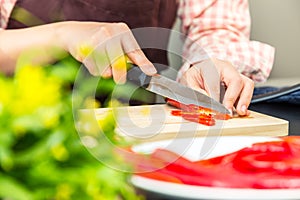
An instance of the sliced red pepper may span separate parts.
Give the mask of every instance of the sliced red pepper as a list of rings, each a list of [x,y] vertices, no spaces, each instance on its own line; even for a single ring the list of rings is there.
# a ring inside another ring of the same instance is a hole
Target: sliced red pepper
[[[295,144],[300,145],[300,137],[298,136],[285,136],[281,138],[283,139],[283,140],[288,142],[291,143]]]
[[[165,161],[165,163],[168,163],[165,168],[167,169],[171,169],[172,171],[176,171],[181,173],[185,173],[191,175],[199,175],[208,174],[212,173],[207,169],[202,167],[196,167],[196,165],[194,163],[175,153],[165,149],[158,149],[154,152],[153,152],[151,156],[156,159]]]
[[[291,153],[290,144],[284,141],[269,141],[267,142],[262,142],[253,144],[250,148],[246,148],[240,151],[243,152],[248,152],[246,151],[255,152],[259,152],[272,153],[277,152],[282,153],[286,155],[292,154]]]
[[[292,152],[291,147],[288,142],[284,141],[275,141],[271,142],[259,143],[253,145],[251,148],[246,148],[239,151],[237,155],[233,161],[233,167],[241,171],[249,173],[260,172],[275,172],[278,174],[287,174],[300,175],[300,158],[298,153],[298,156],[294,156]]]
[[[181,111],[173,110],[172,109],[171,114],[175,116],[181,116],[185,119],[191,121],[209,126],[211,126],[215,125],[215,119],[224,120],[230,119],[231,117],[230,115],[217,112],[209,108],[205,108],[200,106],[197,106],[192,104],[188,105],[182,104],[172,99],[165,99],[168,104],[178,108],[182,110]]]
[[[191,121],[202,124],[206,125],[211,126],[215,124],[215,121],[213,117],[209,115],[201,115],[193,113],[183,111],[179,110],[172,110],[171,113],[174,116],[181,116],[185,119],[189,121]]]
[[[179,179],[171,175],[169,175],[158,170],[156,171],[150,172],[140,173],[137,175],[152,179],[168,182],[177,183],[181,183],[183,182]]]
[[[203,116],[195,116],[195,114],[183,114],[182,117],[187,120],[190,121],[191,121],[205,125],[210,126],[211,126],[215,125],[215,121],[212,117],[210,118]]]
[[[235,152],[221,156],[215,157],[208,159],[197,161],[195,163],[200,165],[204,165],[209,167],[217,165],[227,165],[228,163],[232,163],[232,162],[237,154],[239,153],[236,152]]]
[[[192,105],[188,105],[189,111],[192,112],[193,112],[204,115],[209,115],[215,118],[215,119],[224,120],[230,119],[232,117],[228,114],[226,114],[220,113],[214,110],[207,108],[202,107],[200,106]]]
[[[194,163],[186,159],[175,153],[165,149],[157,149],[156,151],[152,153],[151,157],[155,159],[161,160],[167,163],[168,163],[165,167],[158,170],[159,172],[164,173],[170,176],[174,176],[175,177],[181,181],[186,184],[197,185],[201,185],[212,186],[213,184],[214,179],[219,175],[204,166],[198,166]]]
[[[300,155],[300,137],[298,136],[289,136],[287,137],[283,137],[282,139],[287,142],[288,142],[288,143],[291,148],[291,153],[295,155],[295,156]]]
[[[172,176],[181,181],[182,183],[192,185],[210,186],[227,187],[248,187],[254,183],[254,177],[249,176],[247,175],[243,177],[243,181],[241,184],[241,176],[236,173],[234,175],[234,170],[231,168],[224,168],[224,166],[219,166],[215,165],[213,169],[204,165],[199,165],[184,158],[173,152],[163,149],[159,149],[152,153],[152,158],[164,161],[169,164],[162,168],[155,171],[166,175],[167,177]]]
[[[138,162],[142,162],[136,165],[139,169],[156,170],[140,175],[146,177],[171,182],[181,183],[193,185],[240,188],[256,188],[263,189],[267,188],[271,189],[288,188],[300,188],[300,154],[295,154],[300,148],[300,136],[293,138],[285,138],[281,141],[263,142],[254,144],[251,146],[232,153],[210,159],[193,162],[165,149],[158,149],[151,154],[146,156],[146,159],[139,159]]]
[[[167,104],[168,104],[175,107],[180,109],[183,110],[187,110],[187,106],[185,104],[179,103],[179,102],[172,99],[167,98],[166,100]]]
[[[130,149],[116,148],[115,151],[117,154],[119,156],[131,167],[133,168],[135,173],[148,172],[156,171],[157,170],[162,168],[166,166],[167,163],[165,161],[158,159],[153,158],[151,155],[152,154],[143,154],[137,153],[133,151]]]
[[[176,116],[182,116],[182,111],[180,110],[171,110],[171,115]]]
[[[262,189],[283,189],[300,188],[300,176],[291,176],[283,175],[271,174],[273,175],[263,176],[259,179],[256,179],[256,180],[253,185],[253,188]]]
[[[215,119],[222,120],[227,120],[232,118],[229,114],[225,114],[216,112],[214,116]]]
[[[175,177],[181,181],[182,183],[190,185],[194,185],[209,186],[213,186],[214,184],[215,176],[217,176],[213,174],[209,174],[214,176],[212,177],[207,174],[205,175],[198,175],[185,173],[185,171],[177,171],[179,170],[174,167],[173,168],[173,164],[172,164],[167,167],[168,168],[160,169],[159,172]]]
[[[228,114],[226,114],[220,113],[209,108],[207,108],[199,106],[193,105],[194,104],[187,105],[180,103],[172,99],[167,98],[166,101],[168,104],[185,111],[189,112],[193,112],[201,114],[214,115],[212,116],[217,117],[216,119],[229,119],[232,117]]]
[[[270,173],[276,172],[277,174],[288,175],[296,175],[300,176],[300,158],[297,159],[293,158],[288,158],[280,153],[266,154],[262,153],[260,154],[251,154],[244,156],[241,158],[233,161],[234,163],[234,167],[237,169],[243,170],[243,172],[253,173],[259,172],[257,173],[264,172],[272,172]]]

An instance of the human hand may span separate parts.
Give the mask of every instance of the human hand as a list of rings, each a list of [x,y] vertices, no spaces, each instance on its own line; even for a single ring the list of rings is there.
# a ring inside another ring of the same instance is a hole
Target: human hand
[[[207,94],[216,100],[219,100],[220,94],[220,82],[224,82],[227,88],[224,96],[223,103],[226,108],[232,112],[234,106],[238,114],[242,116],[249,115],[250,113],[248,109],[252,96],[254,88],[254,82],[247,77],[239,73],[233,65],[229,62],[223,61],[216,59],[209,59],[194,65],[186,72],[180,80],[181,83],[201,92]]]
[[[110,23],[88,22],[63,22],[58,24],[57,33],[59,40],[63,46],[63,48],[67,51],[76,59],[84,64],[92,75],[98,76],[109,77],[113,76],[116,83],[124,83],[126,80],[126,68],[127,58],[129,58],[131,62],[139,66],[142,70],[142,71],[148,75],[152,75],[157,72],[154,66],[146,57],[140,48],[128,26],[123,23]]]

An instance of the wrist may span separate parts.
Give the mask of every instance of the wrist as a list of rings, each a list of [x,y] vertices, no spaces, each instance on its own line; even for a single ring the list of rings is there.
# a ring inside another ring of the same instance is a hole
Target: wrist
[[[57,46],[66,51],[68,51],[68,45],[67,38],[69,37],[71,37],[66,34],[67,33],[67,29],[69,22],[59,22],[52,24],[52,26],[50,27],[52,34],[52,38],[53,42],[57,44]]]
[[[48,31],[48,34],[45,34],[47,38],[46,37],[47,44],[41,46],[44,46],[46,51],[48,51],[50,58],[50,60],[57,60],[62,58],[67,55],[65,54],[68,52],[65,40],[63,40],[63,36],[60,34],[64,32],[61,30],[63,26],[61,25],[65,22],[58,22],[56,23],[48,24],[46,30],[47,33]]]

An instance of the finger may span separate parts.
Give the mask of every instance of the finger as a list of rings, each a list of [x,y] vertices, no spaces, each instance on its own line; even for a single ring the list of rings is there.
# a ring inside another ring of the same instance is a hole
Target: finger
[[[106,43],[102,43],[101,45],[97,46],[95,50],[92,55],[95,62],[100,76],[107,77],[107,78],[112,76],[111,66],[110,65],[110,61],[106,53],[106,48],[105,50]]]
[[[78,61],[82,62],[85,67],[87,68],[90,73],[91,74],[95,76],[99,75],[99,71],[96,64],[93,56],[94,50],[93,45],[91,44],[87,44],[86,43],[79,45],[79,47],[77,49],[77,53],[76,51],[75,57]]]
[[[126,82],[126,58],[123,51],[120,40],[120,37],[115,37],[108,41],[106,45],[106,52],[108,57],[110,61],[110,64],[112,68],[112,72],[115,83],[122,84]]]
[[[83,62],[91,74],[97,76],[102,74],[109,65],[109,60],[107,57],[105,49],[105,45],[108,40],[110,37],[109,33],[103,29],[101,29],[93,35],[90,39],[91,39],[88,44],[84,44],[80,46],[80,55],[85,56],[85,60]]]
[[[88,57],[84,59],[82,63],[84,64],[84,65],[88,70],[91,75],[96,76],[100,75],[100,74],[98,70],[97,66],[94,60],[93,61],[93,57]]]
[[[124,51],[127,55],[131,61],[140,67],[142,71],[148,75],[153,75],[157,73],[157,71],[153,64],[150,62],[141,49],[138,44],[133,35],[130,31],[129,31],[122,35],[121,41],[122,43],[122,47]]]
[[[243,87],[243,83],[242,78],[235,78],[237,77],[230,79],[231,80],[226,82],[224,79],[226,86],[227,84],[227,89],[225,93],[223,103],[226,108],[230,111],[232,112],[233,106],[236,101],[238,98],[240,94]]]
[[[202,84],[203,82],[201,77],[197,77],[199,76],[199,71],[196,69],[190,68],[183,76],[180,80],[180,83],[184,85],[202,93],[208,95],[208,93],[202,88],[204,88]]]
[[[200,76],[202,77],[205,91],[209,94],[209,96],[218,101],[219,101],[220,97],[220,76],[218,71],[214,63],[209,59],[199,64],[196,64],[199,66],[200,72]]]
[[[107,67],[106,71],[105,69],[104,72],[102,72],[101,76],[105,78],[113,77],[112,76],[112,68],[111,67]]]
[[[244,76],[242,76],[242,78],[244,81],[244,86],[240,94],[240,96],[237,105],[236,109],[238,114],[242,116],[247,115],[251,114],[250,113],[248,110],[248,107],[251,101],[251,100],[253,94],[254,86],[254,82],[248,78]]]

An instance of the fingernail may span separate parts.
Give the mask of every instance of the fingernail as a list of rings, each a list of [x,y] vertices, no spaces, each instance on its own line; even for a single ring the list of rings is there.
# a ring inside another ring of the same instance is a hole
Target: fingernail
[[[157,72],[157,70],[153,67],[150,67],[146,68],[146,69],[149,74],[156,74]]]
[[[157,73],[157,71],[153,65],[149,64],[145,65],[142,65],[141,67],[144,72],[149,75],[152,75]]]
[[[245,105],[242,105],[241,108],[242,113],[245,114],[246,114],[247,108]]]
[[[124,84],[126,82],[126,78],[122,77],[120,77],[118,78],[114,77],[115,82],[120,85]]]

